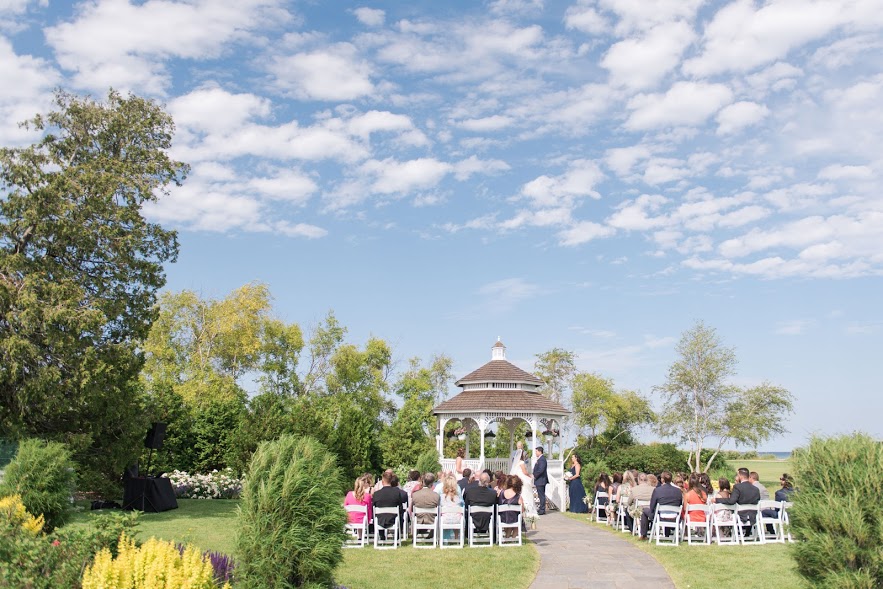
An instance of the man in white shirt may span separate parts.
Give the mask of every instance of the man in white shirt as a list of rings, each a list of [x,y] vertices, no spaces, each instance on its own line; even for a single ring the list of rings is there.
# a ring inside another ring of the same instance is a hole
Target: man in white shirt
[[[749,477],[750,482],[760,491],[760,500],[770,500],[770,494],[767,488],[763,484],[759,482],[759,474],[756,472],[750,472]]]

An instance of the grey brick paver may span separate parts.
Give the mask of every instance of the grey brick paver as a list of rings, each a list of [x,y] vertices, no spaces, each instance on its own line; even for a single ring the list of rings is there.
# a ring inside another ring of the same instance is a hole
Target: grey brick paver
[[[541,559],[540,569],[530,589],[577,589],[646,586],[647,580],[652,579],[653,589],[674,589],[674,584],[662,566],[649,554],[644,552],[619,535],[587,525],[558,513],[552,512],[540,518],[537,530],[528,532],[528,536],[537,548]]]

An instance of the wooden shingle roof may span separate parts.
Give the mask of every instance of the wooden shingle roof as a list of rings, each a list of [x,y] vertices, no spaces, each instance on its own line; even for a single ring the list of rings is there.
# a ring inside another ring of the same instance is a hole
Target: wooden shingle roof
[[[457,387],[467,383],[480,382],[505,382],[528,383],[542,385],[543,381],[537,377],[519,368],[506,360],[497,359],[489,362],[458,380],[455,384]]]
[[[509,411],[557,414],[565,415],[571,413],[560,404],[553,401],[538,392],[515,389],[508,390],[494,389],[481,389],[477,390],[467,390],[441,403],[433,410],[433,414],[481,411]]]

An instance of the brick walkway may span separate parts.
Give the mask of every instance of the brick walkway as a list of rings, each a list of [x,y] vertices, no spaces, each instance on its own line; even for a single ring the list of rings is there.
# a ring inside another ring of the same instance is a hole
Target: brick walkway
[[[537,546],[541,559],[540,569],[530,589],[581,589],[596,588],[600,589],[650,587],[654,589],[675,589],[671,579],[660,564],[649,554],[641,550],[626,540],[623,534],[616,534],[570,518],[557,512],[546,513],[538,522],[538,529],[528,533],[528,537]]]

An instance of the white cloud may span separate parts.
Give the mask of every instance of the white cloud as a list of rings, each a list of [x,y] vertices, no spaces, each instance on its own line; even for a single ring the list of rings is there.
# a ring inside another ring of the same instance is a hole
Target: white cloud
[[[481,173],[486,174],[493,174],[503,172],[509,170],[510,166],[504,161],[495,159],[487,160],[483,160],[473,155],[466,159],[456,163],[453,168],[455,176],[458,180],[466,180],[473,175]]]
[[[631,201],[627,201],[619,205],[616,211],[605,222],[611,227],[627,230],[643,231],[661,227],[669,223],[668,219],[659,213],[663,205],[669,200],[660,195],[644,194]]]
[[[279,88],[292,92],[295,97],[307,100],[340,101],[352,100],[371,94],[375,88],[371,80],[372,67],[368,62],[361,58],[357,49],[349,43],[340,43],[318,50],[277,57],[269,67],[270,72],[275,75],[275,83]]]
[[[419,190],[431,188],[437,185],[453,168],[451,164],[432,158],[422,158],[406,161],[397,161],[390,158],[381,161],[377,160],[370,160],[361,165],[361,172],[374,178],[370,188],[372,192],[382,194],[406,194],[414,190]]]
[[[216,86],[207,86],[173,99],[169,104],[169,110],[178,126],[195,132],[224,133],[240,127],[247,121],[268,116],[271,108],[270,101],[250,93],[232,94]]]
[[[845,179],[854,180],[869,180],[875,177],[875,173],[870,167],[863,165],[852,165],[832,164],[819,171],[818,178],[825,180],[841,180]]]
[[[694,19],[697,9],[703,4],[704,0],[599,0],[598,4],[605,10],[616,14],[619,18],[615,31],[617,35],[624,36],[636,31],[643,31],[654,28],[658,25],[681,20],[689,22]]]
[[[649,30],[641,38],[629,38],[612,45],[601,61],[602,66],[610,71],[611,84],[620,85],[633,89],[641,89],[653,87],[678,65],[682,54],[695,37],[691,25],[681,21],[659,25]]]
[[[722,135],[730,134],[738,132],[749,126],[754,125],[761,121],[771,113],[766,106],[752,102],[745,101],[741,101],[729,105],[720,110],[716,118],[718,123],[717,134]]]
[[[521,189],[521,195],[530,200],[535,207],[566,206],[570,208],[579,197],[589,196],[596,199],[601,197],[593,187],[605,178],[603,173],[595,162],[590,160],[577,160],[570,163],[567,171],[561,175],[555,176],[542,175],[523,185]]]
[[[583,244],[596,239],[609,237],[615,234],[615,229],[590,221],[581,221],[568,228],[558,232],[557,236],[559,240],[559,244],[563,246],[574,246]]]
[[[707,76],[728,71],[749,71],[756,67],[784,57],[793,49],[811,41],[822,37],[837,27],[843,21],[842,8],[839,2],[828,0],[781,0],[768,2],[757,8],[754,0],[736,0],[718,11],[705,29],[703,37],[703,52],[700,56],[687,61],[684,65],[684,72],[696,76]]]
[[[574,29],[591,34],[601,34],[608,30],[609,24],[605,18],[589,3],[585,0],[579,0],[578,2],[567,9],[565,15],[565,24],[568,29]]]
[[[681,125],[699,125],[724,106],[732,101],[732,91],[723,84],[712,84],[701,82],[682,82],[675,83],[665,94],[640,94],[629,100],[628,107],[632,112],[625,125],[631,130],[642,130]]]
[[[35,133],[18,127],[18,123],[31,118],[39,112],[45,111],[50,105],[52,88],[60,83],[61,78],[49,62],[37,57],[16,54],[10,42],[5,37],[0,37],[0,144],[10,146],[35,139]]]
[[[469,131],[479,132],[496,131],[503,129],[512,125],[514,121],[511,117],[499,115],[494,115],[488,117],[464,120],[457,123],[459,127]]]
[[[366,26],[375,27],[383,25],[385,21],[385,11],[381,9],[376,9],[365,7],[355,8],[353,12],[359,21]]]
[[[779,322],[773,332],[778,335],[801,335],[809,328],[816,324],[815,320],[809,319],[797,319],[787,321]]]
[[[278,25],[289,20],[289,14],[280,7],[282,0],[193,0],[189,1],[155,0],[134,4],[129,0],[91,0],[78,5],[74,19],[45,29],[46,38],[62,68],[74,72],[73,84],[78,87],[103,91],[110,85],[118,89],[133,89],[155,94],[163,94],[170,80],[163,58],[174,57],[197,60],[217,57],[241,42],[251,42],[254,32],[261,27]]]
[[[313,179],[296,170],[284,170],[271,177],[258,177],[252,178],[246,183],[249,188],[269,198],[291,202],[297,204],[303,204],[314,194],[318,191],[318,186]]]
[[[541,287],[522,278],[507,278],[482,285],[478,290],[478,294],[483,296],[494,311],[502,312],[510,310],[522,301],[534,298],[543,292]]]

